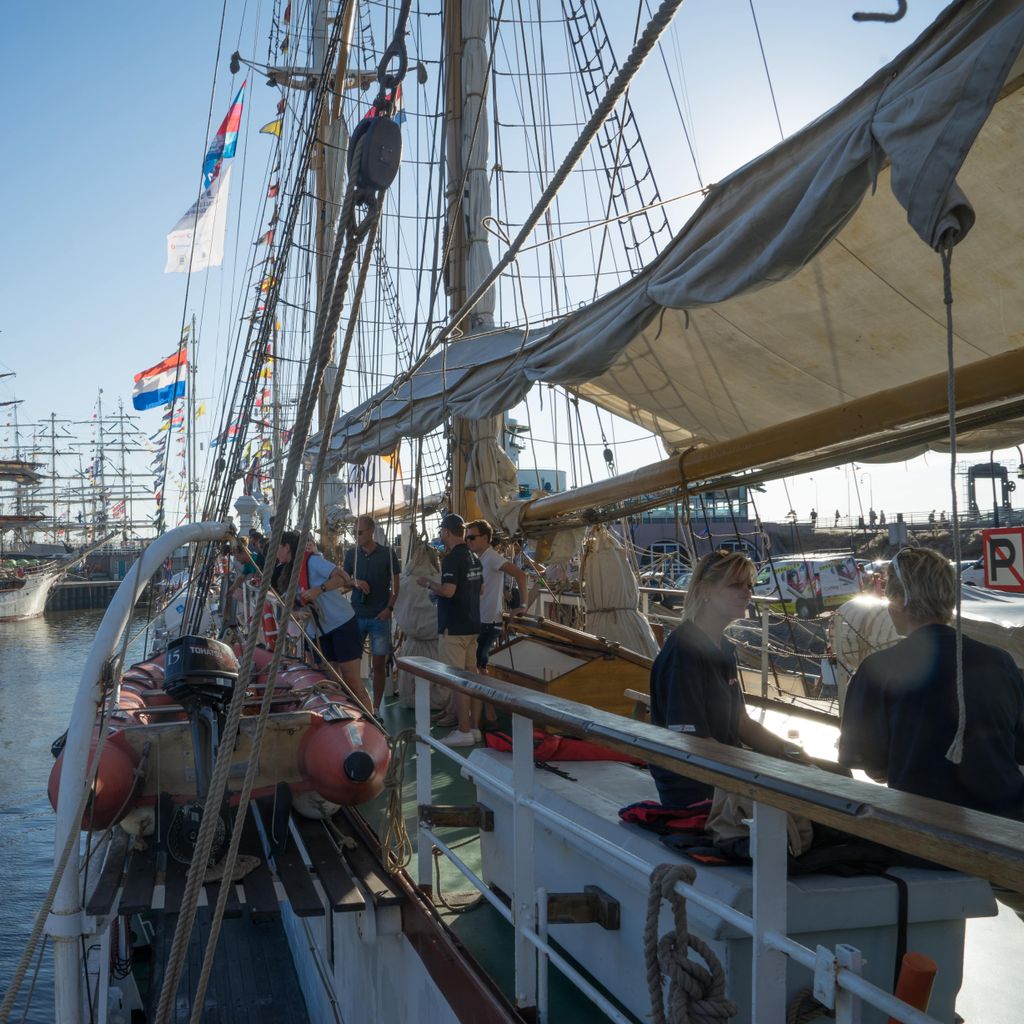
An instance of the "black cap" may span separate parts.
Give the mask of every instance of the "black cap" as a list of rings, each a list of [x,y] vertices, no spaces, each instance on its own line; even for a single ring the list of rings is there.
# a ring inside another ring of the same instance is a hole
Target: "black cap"
[[[370,779],[374,772],[375,766],[372,756],[365,751],[353,751],[346,756],[343,763],[343,767],[345,774],[349,780],[357,783],[364,782]]]
[[[465,521],[462,516],[455,513],[448,513],[440,520],[440,529],[445,529],[456,532],[462,532],[465,528]]]

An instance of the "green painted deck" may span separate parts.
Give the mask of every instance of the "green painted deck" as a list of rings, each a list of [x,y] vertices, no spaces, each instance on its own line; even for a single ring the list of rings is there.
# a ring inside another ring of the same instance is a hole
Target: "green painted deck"
[[[435,904],[447,924],[471,952],[485,972],[498,983],[509,999],[513,999],[514,968],[513,929],[483,898],[444,855],[435,856]],[[549,1018],[563,1024],[594,1024],[610,1019],[557,970],[554,964],[549,964]],[[432,758],[434,804],[470,805],[477,803],[475,785],[462,776],[459,765],[435,751]],[[447,828],[436,830],[475,874],[482,875],[480,848],[476,828]],[[418,817],[415,790],[416,768],[415,747],[410,746],[406,761],[403,809],[409,835],[415,847]],[[393,735],[414,725],[413,711],[400,706],[396,698],[385,701],[382,711],[384,722]],[[381,822],[385,806],[384,797],[361,809],[375,829]],[[470,909],[452,912],[439,901],[438,894],[457,908],[479,896],[479,900]],[[500,719],[496,727],[510,732],[508,719]],[[415,853],[407,869],[415,878],[416,860]],[[449,729],[433,729],[433,735],[440,739]],[[474,748],[463,748],[466,756]],[[440,887],[436,881],[440,870]]]

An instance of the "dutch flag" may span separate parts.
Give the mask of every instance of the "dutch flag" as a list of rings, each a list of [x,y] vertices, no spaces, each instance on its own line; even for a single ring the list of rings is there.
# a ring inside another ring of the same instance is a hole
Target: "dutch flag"
[[[137,410],[145,410],[172,402],[186,393],[186,382],[187,348],[181,347],[176,354],[167,357],[154,366],[135,375],[132,397],[133,407]]]

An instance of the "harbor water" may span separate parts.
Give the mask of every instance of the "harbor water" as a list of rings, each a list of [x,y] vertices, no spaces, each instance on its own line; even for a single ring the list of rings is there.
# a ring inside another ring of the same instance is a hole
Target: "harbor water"
[[[50,745],[65,729],[83,665],[104,613],[100,610],[56,612],[22,622],[0,622],[0,893],[4,902],[0,935],[0,994],[7,991],[52,876],[54,828],[54,815],[45,792],[53,760]],[[48,946],[40,963],[35,989],[27,1014],[25,997],[31,986],[35,964],[29,969],[12,1021],[53,1022],[54,1014],[52,995],[52,959]],[[126,660],[135,662],[143,657],[142,636],[130,646]],[[134,637],[145,624],[140,616],[132,625],[129,636]]]

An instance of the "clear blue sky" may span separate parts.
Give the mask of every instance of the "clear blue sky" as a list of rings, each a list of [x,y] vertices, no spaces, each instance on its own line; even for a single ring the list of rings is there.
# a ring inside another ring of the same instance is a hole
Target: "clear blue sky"
[[[18,372],[12,388],[0,380],[0,397],[22,398],[22,417],[88,419],[101,386],[106,408],[129,400],[132,375],[173,351],[183,313],[186,276],[163,274],[166,232],[193,201],[205,142],[221,5],[207,2],[86,4],[58,0],[41,12],[32,4],[12,5],[5,13],[4,85],[8,160],[4,161],[5,243],[0,254],[0,369]],[[692,131],[704,181],[716,180],[777,141],[778,133],[748,0],[688,0],[664,46],[682,56]],[[934,3],[911,3],[908,19],[896,26],[854,25],[849,14],[871,3],[758,1],[756,10],[783,128],[789,134],[838,100],[913,39],[941,7]],[[761,500],[762,515],[783,515],[789,508],[858,511],[851,478],[859,481],[866,510],[870,491],[877,507],[923,511],[950,506],[943,458],[932,456],[905,467],[870,467],[857,474],[833,469],[790,483],[789,499],[777,484]],[[276,93],[251,76],[231,202],[239,203],[246,169],[249,202],[259,186],[269,141],[255,131],[274,116]],[[240,30],[241,4],[229,4],[212,115],[216,127],[242,77],[231,80],[226,63],[235,47],[263,58],[267,30],[250,19]],[[229,270],[193,274],[189,312],[205,310],[206,333],[227,337]],[[620,470],[661,457],[654,443],[622,443],[617,450]],[[636,9],[631,0],[620,0],[608,17],[616,34],[631,33]],[[692,166],[679,143],[679,183],[661,182],[667,194],[684,191],[695,179]],[[632,100],[660,103],[666,98],[644,94],[642,77]],[[536,461],[549,465],[554,452],[541,441]],[[624,442],[637,433],[622,425],[615,437]],[[155,431],[159,416],[154,411],[142,424]],[[217,381],[204,380],[199,389],[212,394]]]

